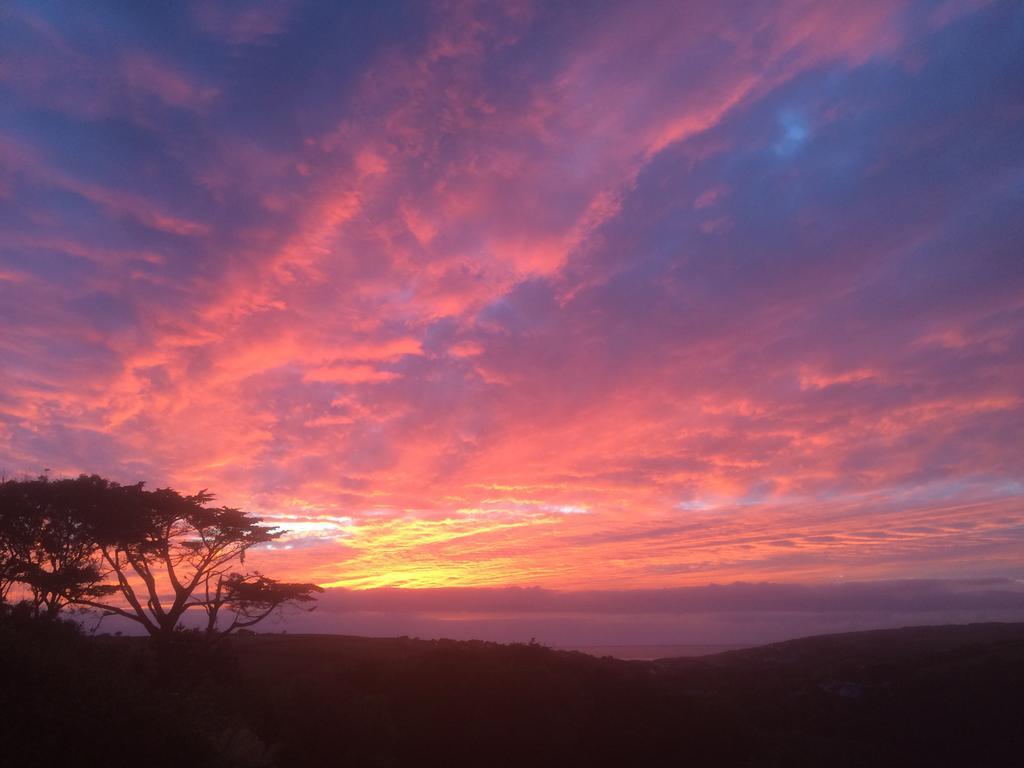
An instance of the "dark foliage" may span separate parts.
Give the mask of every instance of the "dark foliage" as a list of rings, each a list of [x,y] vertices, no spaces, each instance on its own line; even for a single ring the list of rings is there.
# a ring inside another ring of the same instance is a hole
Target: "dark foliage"
[[[85,637],[70,624],[7,609],[0,621],[4,759],[9,764],[232,766],[733,766],[1017,766],[1024,751],[1018,700],[1024,677],[1024,625],[977,625],[815,638],[700,659],[624,662],[528,645],[318,636],[253,635],[225,638],[178,631],[159,653],[143,638]]]
[[[157,766],[224,766],[236,764],[222,746],[223,736],[245,728],[231,712],[224,697],[234,683],[232,663],[225,663],[225,651],[184,632],[174,639],[175,653],[155,652],[151,644],[132,639],[85,637],[75,622],[35,615],[28,604],[0,607],[0,760],[4,765]],[[211,666],[219,672],[211,676]]]

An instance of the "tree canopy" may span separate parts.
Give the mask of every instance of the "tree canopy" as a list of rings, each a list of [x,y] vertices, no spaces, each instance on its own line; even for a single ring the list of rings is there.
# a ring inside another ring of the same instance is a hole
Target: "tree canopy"
[[[37,612],[57,613],[64,605],[77,605],[138,622],[151,636],[160,637],[173,633],[188,610],[204,610],[208,634],[225,634],[257,623],[282,606],[308,604],[321,589],[311,583],[285,583],[244,568],[247,550],[276,540],[285,533],[236,508],[212,505],[213,495],[204,490],[188,497],[170,488],[147,490],[142,483],[124,486],[93,474],[71,479],[9,480],[0,484],[0,599],[5,598],[14,584],[21,584],[29,590]],[[230,616],[222,626],[222,612]]]

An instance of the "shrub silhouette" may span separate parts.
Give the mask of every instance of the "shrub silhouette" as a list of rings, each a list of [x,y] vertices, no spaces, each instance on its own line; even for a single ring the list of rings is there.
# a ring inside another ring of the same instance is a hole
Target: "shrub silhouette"
[[[60,765],[73,758],[75,765],[117,765],[136,764],[198,768],[230,764],[219,759],[214,739],[217,728],[238,727],[228,711],[215,705],[211,690],[180,684],[169,687],[162,685],[155,674],[160,665],[152,648],[136,639],[114,640],[92,639],[84,635],[76,622],[35,614],[29,603],[18,606],[0,606],[0,666],[4,683],[0,686],[0,742],[5,765]]]

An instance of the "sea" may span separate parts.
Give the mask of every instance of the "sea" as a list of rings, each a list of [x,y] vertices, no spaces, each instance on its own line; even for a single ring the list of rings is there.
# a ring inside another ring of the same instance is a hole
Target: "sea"
[[[599,657],[611,657],[623,660],[647,661],[665,658],[703,656],[751,647],[751,645],[719,644],[689,644],[687,645],[616,645],[572,646],[557,646],[558,650],[576,651]]]

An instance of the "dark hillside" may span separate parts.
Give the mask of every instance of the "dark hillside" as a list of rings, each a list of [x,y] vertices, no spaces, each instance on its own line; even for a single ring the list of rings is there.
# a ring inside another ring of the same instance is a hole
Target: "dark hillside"
[[[763,757],[781,765],[788,761],[845,765],[890,763],[905,765],[1019,765],[1024,754],[1018,698],[1024,679],[1024,624],[981,624],[977,625],[908,628],[807,638],[698,659],[666,659],[654,664],[692,693],[726,705],[733,717],[745,719]]]
[[[37,623],[7,614],[0,626],[4,669],[2,745],[5,764],[60,763],[74,757],[78,764],[138,764],[125,755],[146,756],[146,765],[305,766],[621,766],[791,766],[796,765],[1017,766],[1024,752],[1019,700],[1024,680],[1024,624],[918,628],[809,638],[707,657],[628,662],[529,645],[326,636],[250,635],[212,646],[184,632],[175,647],[158,654],[141,638],[89,638],[60,623]]]
[[[281,697],[265,702],[257,730],[273,741],[287,742],[296,764],[338,753],[368,764],[469,765],[565,764],[724,765],[862,764],[887,761],[907,765],[1016,765],[1024,747],[1016,701],[1024,679],[1024,624],[913,628],[810,638],[706,657],[631,663],[530,646],[469,642],[329,637],[260,636],[236,640],[246,678],[259,689],[277,686]],[[301,729],[306,731],[300,745],[287,736]]]

